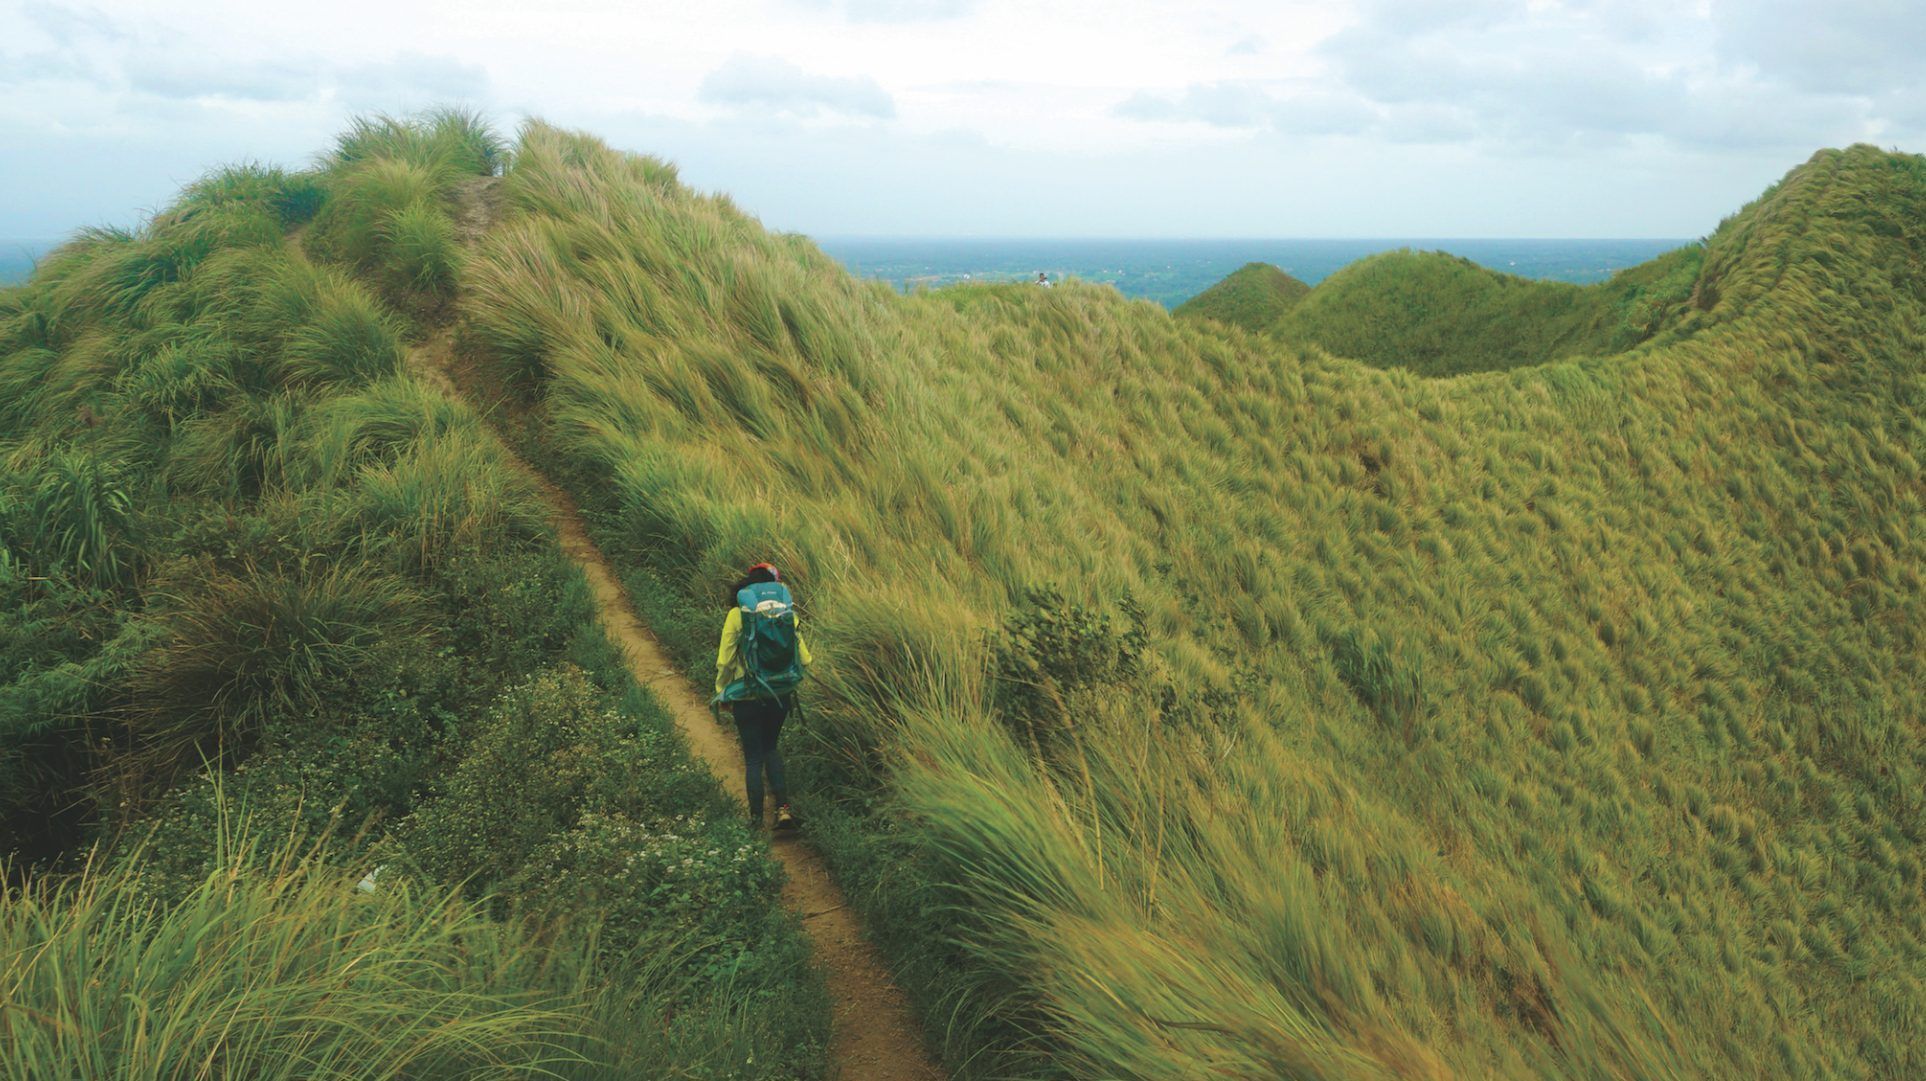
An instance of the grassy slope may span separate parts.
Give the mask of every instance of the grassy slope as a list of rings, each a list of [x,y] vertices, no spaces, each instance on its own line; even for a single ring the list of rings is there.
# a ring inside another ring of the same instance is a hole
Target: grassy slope
[[[82,1055],[104,1076],[171,1077],[214,1056],[244,1074],[463,1076],[549,1067],[555,1076],[810,1076],[821,1072],[827,1006],[810,979],[800,933],[776,905],[778,870],[596,628],[585,583],[559,552],[536,498],[475,413],[417,380],[402,363],[414,320],[445,308],[461,261],[448,211],[455,187],[499,168],[501,146],[471,118],[449,113],[420,121],[359,123],[311,173],[245,167],[212,173],[139,231],[87,233],[47,259],[30,283],[0,296],[0,846],[21,884],[0,906],[0,1077],[40,1077]],[[357,902],[353,884],[375,863],[387,866],[377,898]],[[84,877],[57,874],[90,840],[100,844]]]
[[[727,203],[683,190],[668,167],[534,125],[506,182],[514,215],[470,272],[475,340],[545,403],[547,454],[570,474],[698,673],[717,612],[713,585],[750,560],[771,556],[792,572],[828,660],[800,746],[818,795],[810,809],[953,1054],[978,1076],[1785,1075],[1903,1076],[1923,1068],[1922,740],[1922,250],[1926,163],[1865,148],[1820,154],[1707,240],[1694,315],[1629,359],[1587,359],[1436,381],[1188,325],[1102,289],[966,287],[906,298],[853,281],[803,240],[769,235]]]
[[[1508,368],[1580,356],[1600,356],[1626,351],[1686,321],[1692,312],[1703,253],[1689,245],[1591,287],[1517,278],[1444,253],[1390,252],[1360,260],[1323,281],[1299,303],[1252,330],[1267,331],[1282,342],[1309,345],[1381,367],[1399,366],[1432,376]]]
[[[1310,287],[1270,264],[1253,262],[1246,265],[1204,291],[1173,309],[1172,315],[1182,318],[1208,318],[1258,333],[1272,325],[1310,292]]]

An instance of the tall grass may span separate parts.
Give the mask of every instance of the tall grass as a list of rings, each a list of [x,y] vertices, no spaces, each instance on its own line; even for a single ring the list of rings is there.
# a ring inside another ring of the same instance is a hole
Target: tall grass
[[[151,596],[152,617],[166,627],[162,643],[148,655],[133,682],[136,712],[145,719],[135,725],[134,737],[142,747],[171,760],[249,739],[271,720],[315,715],[329,693],[337,692],[378,663],[382,652],[406,648],[404,639],[421,633],[422,598],[375,566],[316,562],[278,569],[249,565],[237,572],[186,572],[157,585]]]
[[[699,676],[713,639],[713,583],[764,557],[795,581],[825,650],[802,747],[813,823],[964,1073],[973,1076],[1899,1076],[1917,1068],[1926,920],[1916,889],[1926,742],[1880,740],[1883,775],[1867,776],[1836,716],[1919,716],[1922,501],[1907,362],[1921,347],[1920,239],[1902,224],[1926,209],[1926,164],[1866,148],[1820,154],[1705,242],[1586,292],[1528,290],[1406,255],[1363,265],[1325,296],[1323,315],[1369,362],[1169,318],[1098,288],[965,287],[905,298],[855,282],[808,245],[769,235],[728,203],[664,183],[656,164],[535,123],[504,181],[511,214],[463,271],[473,336],[539,408],[529,444],[576,487],[654,618]],[[1062,666],[1118,648],[1140,626],[1138,662],[1063,679]],[[1022,632],[1051,591],[1065,640]],[[1395,312],[1372,297],[1419,297],[1448,310]],[[990,674],[1026,681],[1037,693],[988,692]]]
[[[356,890],[356,875],[317,861],[297,839],[269,847],[239,831],[205,879],[172,903],[144,895],[137,859],[89,862],[79,873],[8,888],[0,925],[0,1074],[21,1081],[54,1077],[155,1079],[220,1075],[269,1079],[542,1076],[572,1063],[563,1043],[580,1030],[564,999],[528,979],[535,945],[455,897],[397,889]]]
[[[458,109],[441,109],[416,118],[375,117],[358,119],[323,162],[329,198],[317,216],[308,243],[311,250],[370,274],[395,297],[419,296],[431,302],[444,301],[454,286],[460,254],[447,203],[458,183],[499,173],[508,158],[506,148],[478,115]]]
[[[500,165],[500,143],[470,115],[442,113],[420,121],[370,122],[343,138],[341,157],[299,175],[248,165],[209,174],[141,229],[81,235],[21,287],[0,294],[0,853],[11,854],[0,934],[0,1059],[15,1076],[312,1076],[813,1077],[822,1075],[827,1009],[795,923],[774,903],[779,873],[594,626],[587,584],[560,554],[535,493],[474,411],[405,370],[405,336],[438,317],[456,260],[447,200]],[[573,736],[560,758],[601,748],[612,784],[554,809],[531,805],[522,760],[502,762],[476,749],[504,691],[566,669],[573,694],[522,703],[529,726]],[[482,889],[471,867],[411,859],[431,831],[394,829],[426,807],[455,807],[449,833],[488,820],[526,843]],[[329,247],[342,236],[373,245],[365,262]],[[353,885],[375,863],[388,866],[373,896]],[[93,842],[103,854],[78,877],[63,877]],[[383,182],[399,177],[403,204],[389,215]],[[488,781],[448,798],[479,770]],[[481,908],[456,899],[465,879]]]

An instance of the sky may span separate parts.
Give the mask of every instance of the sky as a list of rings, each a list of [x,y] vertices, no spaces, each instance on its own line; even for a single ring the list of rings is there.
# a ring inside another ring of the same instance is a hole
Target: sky
[[[245,159],[294,166],[310,163],[352,115],[457,103],[479,109],[509,133],[526,116],[593,132],[618,147],[670,159],[696,188],[725,192],[771,228],[823,236],[1149,237],[1700,237],[1817,149],[1859,142],[1926,152],[1926,3],[1921,0],[1350,0],[1158,3],[1141,0],[624,0],[339,0],[329,5],[268,4],[257,0],[170,0],[167,4],[0,0],[0,237],[57,237],[80,225],[135,224],[208,168]]]

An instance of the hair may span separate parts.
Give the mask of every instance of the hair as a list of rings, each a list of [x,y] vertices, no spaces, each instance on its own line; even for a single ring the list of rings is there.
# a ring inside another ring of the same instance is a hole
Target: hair
[[[749,571],[729,589],[725,602],[728,607],[734,607],[736,603],[736,596],[743,589],[754,584],[778,581],[778,577],[775,571],[763,566],[757,566]]]

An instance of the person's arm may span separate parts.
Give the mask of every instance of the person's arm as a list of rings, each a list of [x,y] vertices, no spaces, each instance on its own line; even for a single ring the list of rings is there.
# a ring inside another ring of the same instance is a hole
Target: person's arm
[[[797,636],[798,653],[801,663],[806,669],[814,662],[805,638],[798,625]]]
[[[732,678],[739,659],[737,655],[741,628],[741,613],[739,608],[732,607],[725,619],[718,648],[715,692],[719,696]]]

